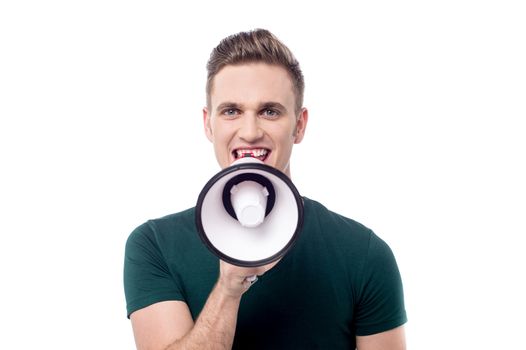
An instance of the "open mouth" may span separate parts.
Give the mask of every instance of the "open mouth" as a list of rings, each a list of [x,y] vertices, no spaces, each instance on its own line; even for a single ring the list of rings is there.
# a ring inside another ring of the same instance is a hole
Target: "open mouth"
[[[256,148],[254,149],[237,149],[232,152],[234,157],[236,160],[240,158],[247,157],[251,157],[256,158],[264,162],[270,154],[270,150],[263,148]]]

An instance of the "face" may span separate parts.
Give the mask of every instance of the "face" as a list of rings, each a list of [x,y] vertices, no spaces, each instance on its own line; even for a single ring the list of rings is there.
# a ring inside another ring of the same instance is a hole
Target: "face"
[[[230,65],[225,67],[215,76],[210,94],[210,107],[203,110],[205,132],[209,140],[213,143],[216,157],[220,166],[225,168],[238,158],[249,155],[256,157],[265,163],[280,170],[290,177],[290,160],[293,144],[300,143],[303,138],[308,118],[308,111],[304,108],[297,113],[295,109],[295,98],[292,82],[286,70],[282,67],[260,63],[239,65]]]

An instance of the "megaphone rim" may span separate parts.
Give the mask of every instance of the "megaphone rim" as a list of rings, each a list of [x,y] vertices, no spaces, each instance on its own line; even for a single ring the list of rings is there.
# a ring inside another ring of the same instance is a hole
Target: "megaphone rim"
[[[216,174],[205,184],[198,197],[196,208],[195,218],[198,234],[203,243],[211,252],[222,260],[233,265],[244,267],[257,267],[272,263],[285,255],[292,247],[298,238],[303,226],[304,218],[304,210],[303,199],[295,186],[289,177],[279,170],[266,164],[253,162],[254,163],[243,163],[235,164],[223,169]],[[291,191],[295,199],[298,212],[298,216],[296,228],[290,239],[284,247],[275,254],[267,258],[254,261],[240,260],[226,255],[216,248],[208,238],[205,232],[201,218],[201,211],[203,202],[208,192],[217,181],[226,176],[232,173],[242,170],[261,170],[269,173],[277,177],[285,183]]]

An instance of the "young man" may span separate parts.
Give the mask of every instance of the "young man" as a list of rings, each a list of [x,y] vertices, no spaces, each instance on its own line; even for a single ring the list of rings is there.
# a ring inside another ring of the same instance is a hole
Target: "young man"
[[[217,260],[200,241],[195,226],[195,210],[191,209],[143,224],[130,235],[126,247],[124,279],[128,313],[131,320],[138,349],[324,349],[397,350],[406,349],[403,326],[406,321],[401,280],[395,260],[388,246],[370,230],[356,222],[329,211],[317,202],[304,198],[304,223],[302,231],[295,245],[280,261],[258,268],[241,268]],[[213,144],[217,159],[222,169],[249,153],[291,177],[289,162],[293,145],[302,141],[308,121],[308,111],[303,106],[303,77],[298,63],[286,46],[265,29],[236,34],[225,39],[213,50],[208,66],[207,105],[203,112],[205,134]],[[247,276],[259,275],[259,281],[253,285]]]

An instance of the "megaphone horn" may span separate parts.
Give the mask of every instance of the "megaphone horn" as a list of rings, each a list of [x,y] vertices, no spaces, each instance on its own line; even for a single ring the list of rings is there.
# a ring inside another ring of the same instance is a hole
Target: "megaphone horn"
[[[303,201],[292,181],[280,171],[265,164],[256,158],[247,157],[238,159],[230,166],[224,169],[211,178],[200,193],[196,207],[196,225],[199,236],[208,249],[220,259],[237,266],[252,267],[268,264],[281,258],[290,250],[298,237],[303,224]]]

